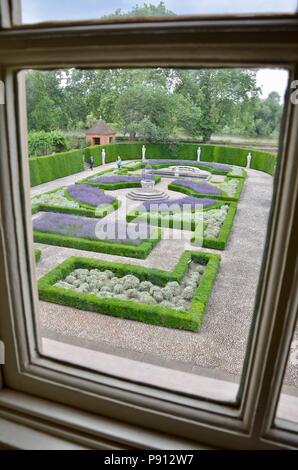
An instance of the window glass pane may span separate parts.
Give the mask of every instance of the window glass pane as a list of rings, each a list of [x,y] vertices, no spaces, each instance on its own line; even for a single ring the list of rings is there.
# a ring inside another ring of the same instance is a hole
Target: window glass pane
[[[271,202],[281,120],[288,72],[277,69],[200,69],[196,70],[156,68],[142,69],[28,71],[26,76],[30,167],[34,238],[36,251],[40,301],[39,314],[45,353],[108,373],[165,388],[222,399],[235,398],[241,373],[254,306]]]
[[[165,16],[188,15],[216,15],[239,14],[288,13],[294,13],[297,8],[297,0],[262,0],[264,1],[253,0],[249,2],[241,2],[234,0],[208,0],[203,1],[191,0],[187,0],[183,2],[179,0],[150,0],[150,2],[139,2],[135,0],[111,0],[107,1],[87,0],[79,0],[75,1],[71,0],[53,0],[50,2],[39,0],[22,0],[23,23],[32,23],[52,20],[59,21],[67,20],[96,19],[105,19],[128,17]]]
[[[298,423],[298,325],[296,325],[294,336],[291,344],[287,367],[285,375],[277,412],[277,419],[281,419],[290,422]]]

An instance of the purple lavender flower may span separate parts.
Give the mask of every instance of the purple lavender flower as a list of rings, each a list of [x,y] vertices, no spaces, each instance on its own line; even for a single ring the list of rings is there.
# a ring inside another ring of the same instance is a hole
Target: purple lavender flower
[[[55,213],[49,212],[44,214],[33,220],[33,228],[37,231],[54,233],[71,237],[79,237],[94,240],[98,240],[116,243],[122,243],[138,245],[144,240],[149,239],[154,236],[154,228],[145,224],[128,224],[125,222],[105,221],[92,218],[60,213]]]
[[[202,194],[210,194],[219,195],[223,192],[219,189],[213,185],[204,181],[195,182],[193,181],[180,180],[176,180],[172,183],[175,184],[175,185],[191,189],[196,192]]]
[[[215,204],[216,201],[214,199],[206,198],[198,198],[190,196],[186,196],[181,198],[173,199],[168,199],[163,202],[158,203],[150,201],[146,201],[137,209],[140,213],[141,211],[158,210],[162,210],[167,211],[176,206],[179,206],[181,210],[184,206],[188,206],[192,209],[198,205],[202,205],[204,207],[208,207]]]
[[[206,166],[212,168],[216,170],[229,171],[231,170],[231,167],[228,165],[215,162],[205,162],[200,161],[200,162],[189,160],[185,160],[163,159],[152,159],[150,160],[146,160],[146,164],[152,165],[165,164],[174,165],[176,164],[181,165],[202,166]]]
[[[142,178],[138,176],[116,176],[118,175],[112,176],[106,176],[94,177],[89,180],[89,182],[94,183],[111,183],[130,182],[140,182]]]
[[[116,198],[110,195],[105,194],[103,191],[96,187],[85,184],[73,184],[66,189],[72,197],[79,201],[96,207],[101,205],[112,204]]]

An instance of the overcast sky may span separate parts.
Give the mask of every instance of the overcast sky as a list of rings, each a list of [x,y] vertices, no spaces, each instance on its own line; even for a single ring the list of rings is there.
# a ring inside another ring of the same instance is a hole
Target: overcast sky
[[[23,7],[23,18],[24,22],[33,22],[47,20],[52,20],[97,18],[112,13],[119,8],[125,11],[130,10],[134,5],[138,4],[149,3],[157,5],[160,0],[49,0],[21,0]],[[177,14],[214,14],[241,13],[269,13],[274,12],[293,13],[297,8],[298,0],[188,0],[165,0],[166,7]]]
[[[51,20],[67,20],[96,18],[113,13],[118,7],[125,11],[130,10],[134,5],[138,4],[149,3],[157,5],[160,0],[46,0],[21,0],[23,9],[23,22],[30,23]],[[168,9],[178,14],[214,14],[237,13],[262,13],[275,12],[292,13],[297,10],[298,0],[186,0],[165,0],[165,4]],[[257,77],[258,84],[262,89],[262,96],[266,97],[271,91],[276,90],[282,97],[284,94],[288,72],[268,69],[258,72]]]

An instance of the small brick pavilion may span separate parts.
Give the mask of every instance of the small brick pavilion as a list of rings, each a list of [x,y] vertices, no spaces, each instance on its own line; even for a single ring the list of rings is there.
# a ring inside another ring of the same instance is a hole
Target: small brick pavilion
[[[90,145],[105,145],[110,143],[115,142],[115,138],[116,132],[115,132],[110,128],[109,128],[104,120],[98,120],[88,131],[87,130],[85,135],[87,143],[88,142],[92,144]]]

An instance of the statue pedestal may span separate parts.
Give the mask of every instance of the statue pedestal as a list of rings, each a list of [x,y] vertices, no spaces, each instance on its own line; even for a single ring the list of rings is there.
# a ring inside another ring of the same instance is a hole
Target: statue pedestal
[[[141,185],[143,193],[144,192],[152,192],[154,190],[155,182],[154,180],[141,180]]]

